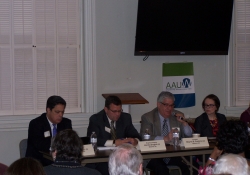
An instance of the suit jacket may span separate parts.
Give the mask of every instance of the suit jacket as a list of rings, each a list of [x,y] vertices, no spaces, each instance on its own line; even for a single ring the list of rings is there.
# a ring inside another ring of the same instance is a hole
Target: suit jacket
[[[241,120],[245,122],[250,122],[250,107],[247,109],[241,114],[240,119]]]
[[[103,110],[98,113],[91,116],[89,120],[89,125],[87,131],[87,136],[90,136],[94,130],[97,136],[97,145],[100,146],[104,146],[107,140],[112,140],[111,138],[111,134],[105,130],[105,127],[111,129],[109,121],[105,112],[105,110]],[[116,122],[116,127],[115,125],[116,131],[116,136],[119,140],[119,138],[124,138],[128,137],[133,138],[137,138],[140,140],[141,138],[138,132],[134,127],[132,123],[131,115],[127,113],[122,112],[119,119]]]
[[[149,132],[150,135],[153,140],[156,136],[161,136],[162,134],[161,124],[158,111],[158,108],[156,108],[151,111],[142,115],[141,120],[141,128],[140,133],[142,136],[147,128]],[[180,138],[191,137],[187,135],[186,136],[183,130],[183,125],[177,120],[175,116],[171,115],[173,116],[170,116],[169,121],[170,128],[174,127],[178,127],[180,128],[180,132],[179,134]],[[174,110],[174,112],[182,113],[180,111]]]
[[[29,125],[28,134],[28,140],[26,153],[26,157],[31,157],[36,159],[40,161],[43,165],[47,165],[49,163],[48,162],[39,151],[48,152],[51,144],[52,133],[51,132],[51,128],[46,116],[46,113],[43,113],[42,115],[30,121]],[[58,132],[65,129],[72,129],[71,119],[63,118],[61,122],[57,125],[57,132]],[[51,136],[45,137],[44,133],[46,132],[49,131],[50,135]]]
[[[212,126],[211,125],[208,117],[206,113],[203,113],[203,114],[196,118],[195,121],[194,125],[196,132],[202,134],[199,136],[204,137],[214,137],[213,134],[212,130]],[[219,129],[221,125],[226,121],[227,121],[225,116],[224,114],[216,113],[216,116],[218,121]]]

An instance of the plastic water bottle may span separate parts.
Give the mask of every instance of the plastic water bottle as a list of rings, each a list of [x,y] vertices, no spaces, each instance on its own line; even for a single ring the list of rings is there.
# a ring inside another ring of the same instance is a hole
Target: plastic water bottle
[[[91,136],[90,137],[90,143],[91,143],[94,150],[95,152],[97,149],[97,136],[95,132],[92,132]]]
[[[144,135],[143,136],[144,140],[148,140],[150,137],[150,135],[148,129],[146,129]]]
[[[176,129],[173,129],[173,146],[175,147],[179,145],[179,132],[178,128],[174,128]]]

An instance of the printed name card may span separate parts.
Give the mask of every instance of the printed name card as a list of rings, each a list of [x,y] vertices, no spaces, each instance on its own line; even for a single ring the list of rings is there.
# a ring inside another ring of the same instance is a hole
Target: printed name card
[[[92,144],[86,144],[88,145],[83,145],[83,150],[82,155],[84,156],[88,156],[95,155],[94,148],[93,150]]]
[[[142,153],[147,152],[162,151],[166,151],[166,148],[164,140],[155,140],[151,141],[142,141],[138,143],[141,151]]]
[[[195,137],[191,138],[182,138],[182,142],[180,146],[184,146],[186,148],[194,148],[205,147],[209,147],[209,143],[208,142],[207,137]]]

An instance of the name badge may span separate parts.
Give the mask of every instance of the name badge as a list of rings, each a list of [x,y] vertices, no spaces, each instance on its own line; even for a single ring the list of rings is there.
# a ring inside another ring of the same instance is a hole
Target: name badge
[[[44,137],[47,138],[45,137],[50,137],[50,131],[46,131],[45,133],[44,131]]]
[[[111,129],[105,126],[105,131],[109,133],[110,133]]]

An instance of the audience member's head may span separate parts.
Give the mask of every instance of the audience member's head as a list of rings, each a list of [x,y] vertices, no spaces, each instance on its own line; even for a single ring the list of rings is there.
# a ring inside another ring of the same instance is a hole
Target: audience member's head
[[[134,145],[128,144],[124,144],[119,146],[112,152],[112,153],[109,158],[109,171],[110,175],[141,175],[143,174],[142,165],[143,160],[141,155],[137,149],[132,146]]]
[[[82,141],[79,137],[77,133],[74,130],[68,129],[58,132],[57,134],[52,142],[51,146],[51,150],[53,158],[57,160],[62,160],[75,161],[80,162],[82,158],[83,145]]]
[[[45,173],[43,167],[40,162],[32,158],[21,158],[12,163],[7,170],[6,175],[45,175]]]
[[[246,159],[239,155],[235,154],[223,154],[216,162],[216,163],[213,168],[213,174],[222,174],[239,175],[249,175],[250,173],[248,164],[246,160]]]
[[[248,128],[246,123],[242,121],[238,120],[230,120],[221,125],[221,126],[217,134],[217,145],[218,149],[223,150],[224,153],[232,153],[236,154],[243,153],[245,150],[247,146],[248,142]]]

